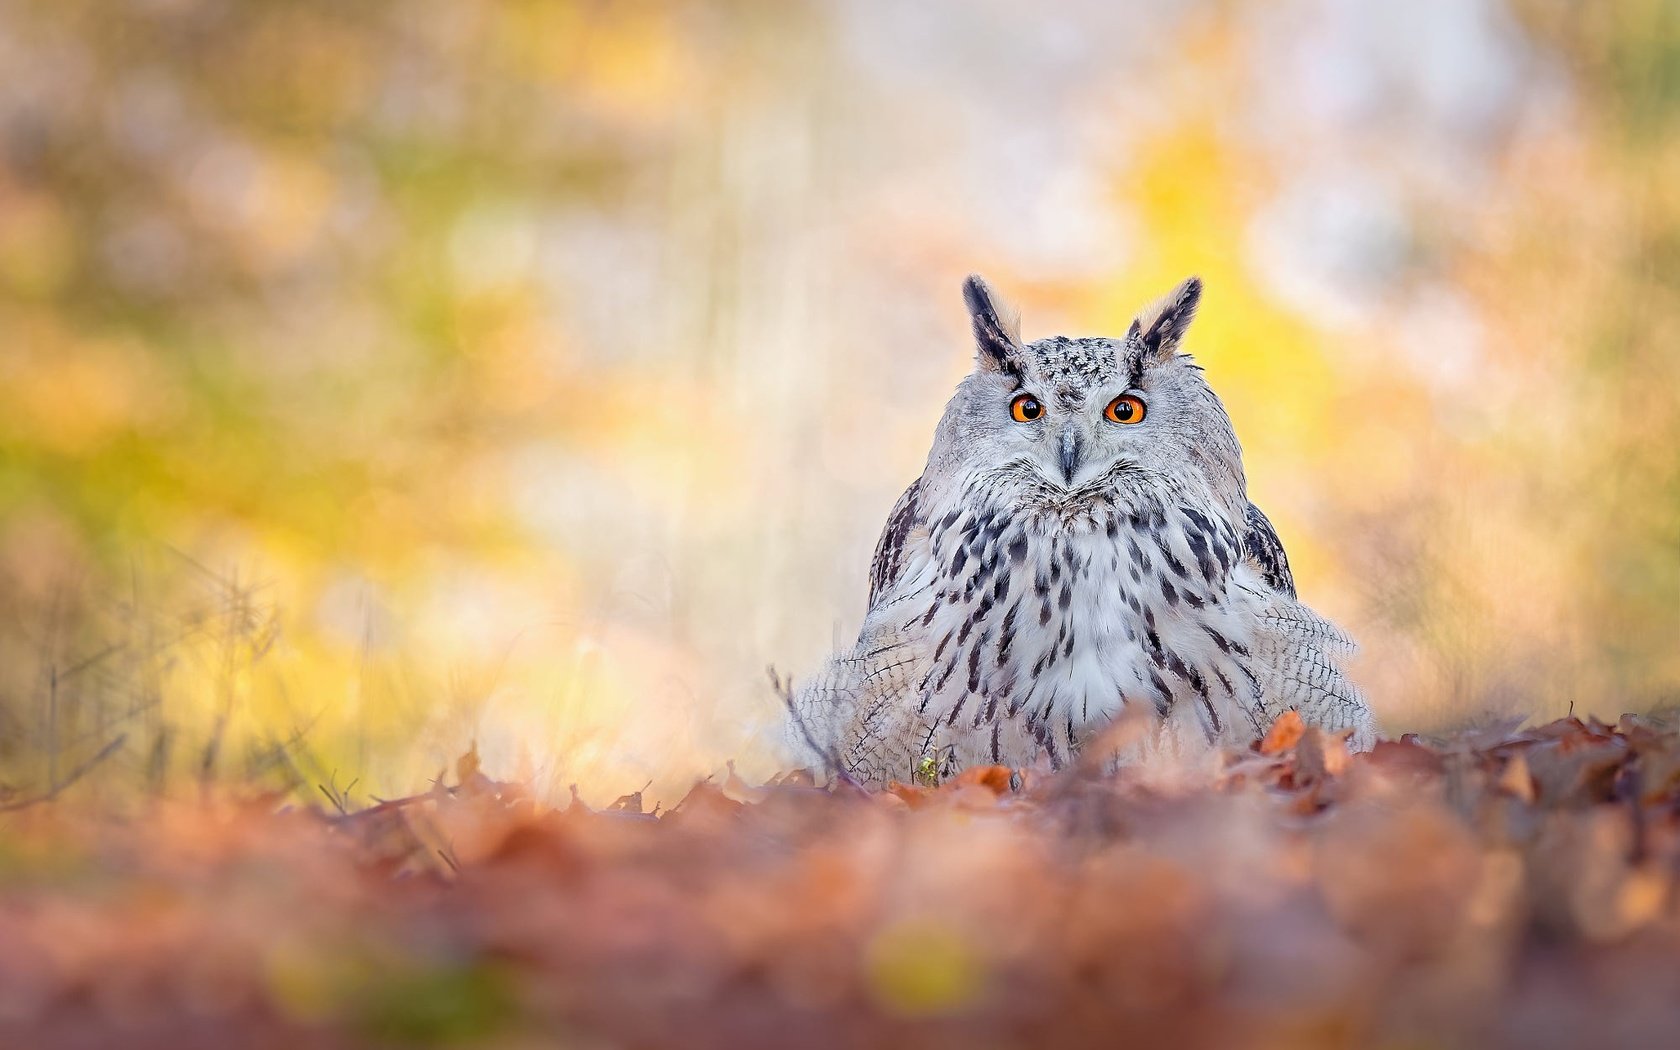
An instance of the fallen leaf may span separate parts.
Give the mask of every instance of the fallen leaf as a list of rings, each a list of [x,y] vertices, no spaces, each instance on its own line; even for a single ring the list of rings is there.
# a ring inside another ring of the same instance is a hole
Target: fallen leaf
[[[1297,711],[1289,710],[1281,714],[1267,731],[1258,748],[1263,755],[1279,755],[1292,749],[1298,744],[1305,732],[1305,724]]]
[[[1494,783],[1496,789],[1526,803],[1532,803],[1536,796],[1536,786],[1523,753],[1517,751],[1507,758],[1503,769]]]

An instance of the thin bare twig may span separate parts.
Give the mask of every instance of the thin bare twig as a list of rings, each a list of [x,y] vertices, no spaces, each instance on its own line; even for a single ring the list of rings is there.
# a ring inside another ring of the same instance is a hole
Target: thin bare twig
[[[379,815],[418,803],[437,799],[438,795],[436,791],[386,800],[381,798],[376,805],[351,812],[342,812],[339,816],[326,818],[332,824],[339,825]],[[454,794],[454,789],[444,786],[443,790],[450,795]]]
[[[126,741],[126,732],[114,738],[92,757],[72,771],[69,775],[42,794],[0,805],[0,812],[11,812],[53,800],[67,788],[81,779],[119,749]]]
[[[318,789],[339,812],[342,815],[347,816],[348,814],[344,805],[336,795],[324,784],[317,783]]]

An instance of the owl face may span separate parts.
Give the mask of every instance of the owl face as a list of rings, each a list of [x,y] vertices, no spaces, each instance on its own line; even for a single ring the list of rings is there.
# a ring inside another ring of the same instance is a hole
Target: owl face
[[[1027,476],[1042,489],[1093,498],[1132,485],[1197,484],[1233,499],[1243,488],[1240,451],[1224,408],[1203,379],[1201,370],[1177,349],[1199,301],[1201,285],[1194,277],[1136,319],[1124,339],[1052,337],[1023,344],[1003,321],[987,287],[975,277],[965,287],[978,345],[976,370],[962,382],[945,415],[935,452],[976,471],[1000,471]]]

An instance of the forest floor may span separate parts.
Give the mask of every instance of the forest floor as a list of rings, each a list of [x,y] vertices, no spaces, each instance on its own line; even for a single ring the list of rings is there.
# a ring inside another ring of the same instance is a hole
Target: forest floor
[[[472,754],[427,793],[353,812],[256,798],[156,802],[118,819],[49,800],[0,817],[0,1047],[607,1047],[1094,1046],[1257,1047],[1662,1045],[1680,1030],[1680,733],[1632,716],[1613,726],[1568,719],[1529,729],[1490,728],[1441,742],[1389,741],[1350,759],[1336,740],[1286,720],[1255,748],[1113,770],[1083,767],[1052,776],[977,768],[937,787],[907,786],[872,795],[794,775],[757,787],[731,777],[699,784],[677,805],[647,813],[636,795],[605,809],[546,806],[482,775]]]

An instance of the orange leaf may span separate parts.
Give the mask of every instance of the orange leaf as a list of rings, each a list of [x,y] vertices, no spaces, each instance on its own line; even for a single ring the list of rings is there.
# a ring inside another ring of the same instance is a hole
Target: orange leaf
[[[1305,732],[1305,726],[1298,711],[1289,710],[1280,715],[1274,722],[1259,745],[1261,754],[1276,755],[1290,750],[1298,744]]]
[[[907,785],[895,780],[888,784],[886,793],[899,798],[911,808],[918,808],[926,802],[929,793],[926,789],[912,785]]]
[[[1004,766],[993,765],[972,767],[964,770],[948,783],[957,787],[976,786],[987,788],[997,795],[1010,794],[1013,777],[1012,769]]]

